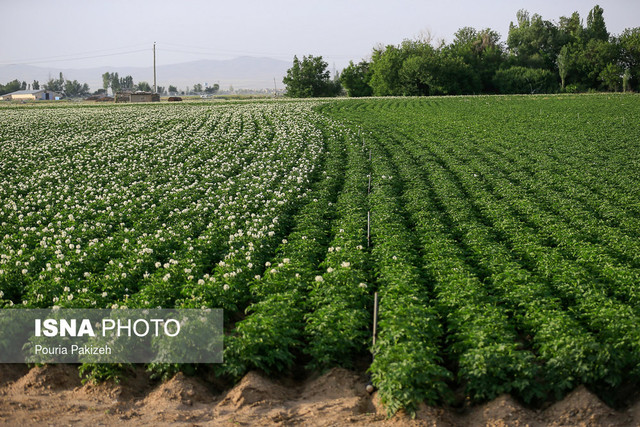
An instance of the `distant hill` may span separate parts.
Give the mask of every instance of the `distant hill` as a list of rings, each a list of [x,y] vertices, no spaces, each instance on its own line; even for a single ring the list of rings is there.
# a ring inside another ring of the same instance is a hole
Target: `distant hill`
[[[283,88],[282,80],[291,64],[290,62],[263,57],[252,57],[244,56],[229,60],[203,60],[167,65],[157,64],[157,80],[159,86],[175,85],[180,90],[184,90],[186,86],[192,86],[197,83],[213,85],[218,82],[221,89],[226,90],[231,85],[236,89],[255,89],[274,88],[274,77],[279,90]],[[27,65],[1,65],[0,70],[0,83],[4,84],[15,79],[29,83],[37,79],[42,85],[51,77],[56,78],[61,71],[66,79],[77,80],[82,83],[88,83],[92,91],[102,88],[102,80],[101,75],[105,72],[118,72],[121,77],[131,75],[135,82],[144,81],[153,84],[153,67],[123,67],[67,68],[42,67]]]

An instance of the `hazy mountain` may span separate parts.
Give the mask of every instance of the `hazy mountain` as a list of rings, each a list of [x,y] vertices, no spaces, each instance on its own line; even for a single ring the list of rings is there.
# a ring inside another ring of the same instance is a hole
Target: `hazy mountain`
[[[290,62],[263,57],[249,57],[245,56],[229,60],[201,60],[183,63],[165,65],[157,64],[157,85],[167,87],[172,84],[182,90],[197,83],[212,85],[217,82],[225,91],[231,85],[236,89],[261,89],[274,87],[274,78],[279,89],[283,88],[282,78],[286,75],[286,70],[292,66]],[[105,72],[118,72],[120,77],[131,75],[136,83],[142,81],[153,84],[153,67],[104,67],[83,69],[42,67],[27,65],[1,65],[0,70],[0,83],[4,84],[15,79],[29,83],[37,79],[42,85],[51,77],[56,79],[61,71],[66,79],[77,80],[82,83],[88,83],[92,91],[102,88],[102,80],[101,75]]]

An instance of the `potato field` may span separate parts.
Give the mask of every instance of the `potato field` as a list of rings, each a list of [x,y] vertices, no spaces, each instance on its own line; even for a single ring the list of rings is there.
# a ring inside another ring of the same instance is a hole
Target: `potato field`
[[[275,377],[332,368],[367,369],[388,412],[415,408],[419,402],[486,401],[506,392],[527,403],[553,402],[583,383],[612,405],[640,373],[640,96],[596,94],[592,95],[451,97],[126,105],[0,106],[0,305],[3,309],[61,307],[88,308],[224,308],[225,317],[224,364],[201,366],[148,366],[159,375],[207,370],[231,383],[253,369]],[[126,366],[84,365],[80,372],[96,380],[126,374]],[[375,346],[372,339],[374,292],[379,300]]]

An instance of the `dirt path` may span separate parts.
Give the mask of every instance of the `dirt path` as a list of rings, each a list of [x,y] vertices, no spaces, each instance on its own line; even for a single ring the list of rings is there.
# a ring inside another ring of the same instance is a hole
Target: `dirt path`
[[[640,403],[623,412],[613,411],[582,386],[562,400],[543,411],[534,411],[524,408],[508,396],[503,396],[484,405],[473,407],[462,413],[454,409],[422,407],[414,420],[401,413],[389,420],[385,417],[375,394],[371,397],[364,391],[365,379],[351,372],[341,369],[334,369],[322,376],[297,384],[287,384],[270,380],[256,373],[249,373],[233,388],[225,392],[215,392],[209,384],[200,379],[179,374],[169,381],[160,384],[152,383],[142,369],[122,384],[82,385],[75,366],[53,365],[28,369],[23,365],[0,365],[0,422],[9,425],[79,425],[108,426],[117,424],[162,426],[167,425],[210,426],[227,425],[231,426],[270,425],[366,426],[370,425],[389,426],[478,426],[482,425],[503,426],[579,426],[603,425],[624,426],[640,424]]]

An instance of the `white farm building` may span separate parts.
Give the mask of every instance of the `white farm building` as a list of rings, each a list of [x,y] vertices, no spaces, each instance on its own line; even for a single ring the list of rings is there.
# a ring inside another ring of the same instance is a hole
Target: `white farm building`
[[[21,90],[0,96],[0,100],[58,100],[62,98],[62,95],[59,93],[43,89],[38,90]]]

